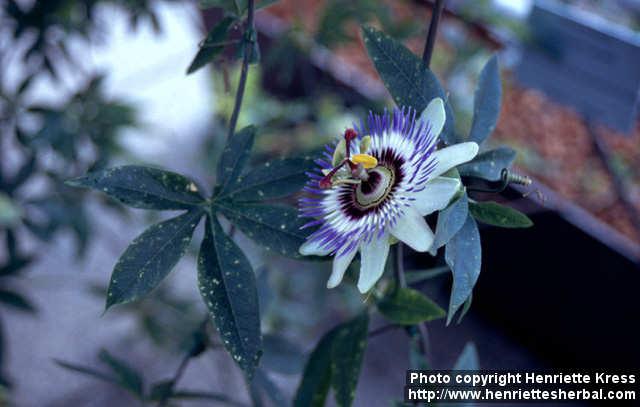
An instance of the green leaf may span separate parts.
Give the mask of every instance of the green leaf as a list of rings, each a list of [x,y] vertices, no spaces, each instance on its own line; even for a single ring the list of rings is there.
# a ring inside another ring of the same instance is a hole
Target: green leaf
[[[248,126],[238,132],[228,140],[219,161],[217,173],[218,183],[220,187],[219,194],[221,197],[229,192],[231,185],[235,185],[238,177],[247,163],[255,139],[256,127],[252,126]]]
[[[415,325],[422,322],[429,321],[442,318],[446,315],[445,311],[434,302],[418,291],[410,288],[402,288],[392,285],[385,294],[377,303],[377,307],[380,313],[391,322],[403,325]]]
[[[408,271],[406,274],[406,278],[407,284],[414,284],[430,279],[437,277],[448,272],[450,268],[447,266],[443,266],[437,267],[431,269],[423,270]]]
[[[268,251],[273,251],[285,256],[297,259],[304,257],[297,251],[304,242],[308,232],[300,229],[307,221],[298,217],[298,213],[296,209],[287,206],[241,203],[222,201],[214,204],[223,214],[245,234]]]
[[[472,216],[468,215],[466,220],[463,226],[445,247],[445,259],[453,274],[453,282],[447,319],[448,325],[456,312],[468,298],[471,294],[479,276],[481,268],[481,252],[480,237],[477,225]]]
[[[189,179],[179,174],[150,167],[130,165],[113,168],[91,173],[79,178],[68,181],[67,185],[90,188],[101,191],[125,204],[136,208],[166,210],[172,210],[189,209],[201,204],[204,200],[195,183]]]
[[[353,401],[367,343],[368,327],[369,319],[368,315],[365,311],[363,314],[341,325],[334,339],[332,348],[331,383],[335,396],[336,404],[341,407],[350,407]]]
[[[297,374],[301,372],[304,362],[302,352],[296,344],[279,335],[270,334],[263,336],[263,342],[264,352],[261,361],[261,365],[266,369],[274,371],[283,374]]]
[[[240,15],[242,11],[240,8],[240,4],[244,2],[246,5],[246,0],[200,0],[199,4],[200,8],[206,9],[209,8],[222,8],[227,12],[231,13],[235,15]]]
[[[36,308],[23,296],[19,293],[2,289],[0,289],[0,303],[6,304],[19,310],[27,312],[32,313],[36,312]]]
[[[265,163],[253,169],[246,174],[239,177],[236,181],[229,189],[227,193],[234,201],[242,202],[259,201],[270,199],[282,198],[300,191],[308,180],[306,173],[314,168],[316,164],[312,158],[292,158],[288,159],[276,160]]]
[[[200,0],[200,7],[204,9],[218,7],[216,8],[221,8],[235,16],[240,16],[244,15],[247,11],[248,7],[248,0]],[[271,5],[279,0],[257,0],[255,6],[256,10],[262,9]]]
[[[187,70],[187,74],[191,74],[214,60],[225,48],[225,42],[230,28],[236,20],[234,17],[226,16],[212,28],[203,42],[193,60]]]
[[[465,315],[467,314],[471,307],[472,302],[473,298],[473,293],[471,293],[463,305],[456,324],[460,324]]]
[[[205,236],[201,246],[198,258],[198,279],[200,292],[211,314],[226,348],[241,368],[251,377],[260,359],[262,344],[258,298],[254,273],[249,262],[239,247],[224,233],[220,224],[217,219],[209,217],[206,225]]]
[[[527,228],[532,226],[533,222],[524,214],[512,208],[490,201],[492,202],[471,202],[469,205],[469,209],[474,218],[483,223],[504,228]]]
[[[99,371],[92,368],[72,363],[67,362],[60,360],[54,359],[54,362],[59,366],[67,370],[85,375],[90,376],[99,380],[117,385],[119,385],[119,380],[105,373]]]
[[[474,113],[473,120],[469,136],[469,140],[480,144],[485,141],[494,130],[497,123],[500,111],[501,101],[501,88],[500,73],[498,65],[497,56],[494,55],[486,64],[481,73],[474,97]]]
[[[432,99],[439,97],[445,101],[446,120],[441,137],[448,145],[455,142],[453,132],[453,113],[444,91],[435,75],[424,65],[423,61],[403,45],[385,34],[370,27],[363,27],[363,38],[368,53],[380,77],[397,105],[401,107],[412,107],[419,114],[424,110]]]
[[[461,176],[471,176],[476,177],[490,181],[496,181],[501,179],[502,170],[511,166],[516,157],[516,151],[507,147],[499,147],[499,148],[481,153],[470,162],[459,165],[457,168]]]
[[[452,237],[461,229],[467,219],[468,211],[468,198],[466,193],[463,193],[456,201],[443,210],[439,212],[434,241],[434,242],[430,250],[433,254],[441,247],[447,244]]]
[[[165,278],[187,250],[194,230],[203,214],[201,210],[194,210],[154,225],[149,228],[134,240],[121,256],[114,268],[107,294],[106,310],[113,305],[136,300],[150,292]]]
[[[468,342],[465,346],[454,365],[453,370],[479,370],[479,360],[478,353],[476,347],[473,342]]]
[[[325,401],[331,384],[332,360],[332,350],[334,340],[338,333],[340,325],[330,331],[322,337],[311,354],[305,366],[301,381],[296,393],[293,405],[296,407],[321,407],[325,405]]]
[[[142,376],[125,362],[114,357],[106,350],[102,349],[99,354],[100,360],[107,364],[116,376],[118,384],[123,388],[129,391],[140,398],[144,398],[144,388]]]

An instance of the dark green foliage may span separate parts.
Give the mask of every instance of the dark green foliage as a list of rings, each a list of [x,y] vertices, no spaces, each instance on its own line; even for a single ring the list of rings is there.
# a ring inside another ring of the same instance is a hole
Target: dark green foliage
[[[90,188],[101,191],[127,205],[137,208],[147,209],[170,210],[190,209],[202,203],[204,199],[195,183],[187,178],[179,174],[149,167],[130,165],[107,169],[85,175],[85,176],[68,181],[69,185],[73,186]]]
[[[380,313],[391,322],[402,325],[415,325],[427,321],[443,318],[447,313],[434,302],[419,291],[409,288],[397,287],[393,285],[387,289],[385,294],[377,303],[377,307]]]
[[[432,99],[439,97],[445,101],[446,121],[441,137],[447,144],[451,144],[453,135],[453,114],[443,89],[435,75],[426,67],[421,59],[416,56],[403,45],[392,38],[370,27],[363,27],[364,42],[370,58],[382,80],[396,103],[400,107],[411,107],[419,114],[424,110]]]
[[[501,89],[500,74],[496,55],[487,62],[480,75],[479,80],[475,93],[474,102],[474,113],[472,125],[469,136],[469,140],[480,144],[484,142],[494,130],[497,123],[500,111],[501,101]]]
[[[199,49],[196,55],[187,70],[187,74],[191,74],[212,61],[224,50],[229,31],[232,25],[236,22],[235,18],[229,16],[224,18],[213,27],[209,32],[207,36],[201,44]]]
[[[299,254],[298,249],[307,236],[307,232],[299,228],[308,221],[298,217],[298,213],[294,208],[280,205],[250,204],[222,201],[214,204],[216,209],[220,210],[228,219],[250,238],[260,244],[267,251],[273,251],[287,257],[302,258],[303,256]]]
[[[508,228],[525,228],[533,226],[533,222],[524,214],[512,208],[501,205],[495,202],[471,202],[469,205],[470,212],[475,219],[483,223],[499,227]]]
[[[219,189],[218,195],[223,196],[229,192],[249,160],[250,153],[255,139],[256,129],[254,126],[248,126],[238,132],[228,140],[227,144],[221,154],[218,165],[217,173]]]
[[[247,12],[248,6],[248,0],[200,0],[199,4],[201,8],[222,8],[227,13],[236,17],[242,17]],[[255,6],[256,10],[267,7],[278,1],[279,0],[255,0]]]
[[[324,406],[330,386],[334,389],[337,406],[350,406],[353,401],[367,341],[369,317],[366,312],[355,318],[336,327],[323,336],[311,354],[305,366],[304,372],[294,400],[294,406],[298,407],[309,406]]]
[[[0,303],[7,305],[19,310],[32,313],[36,311],[36,309],[29,300],[25,298],[22,294],[2,288],[0,291]]]
[[[305,366],[302,378],[294,399],[294,406],[299,407],[307,407],[324,406],[331,382],[331,356],[334,336],[335,337],[339,329],[335,328],[322,337],[311,354]]]
[[[114,374],[119,385],[123,388],[129,391],[140,398],[144,398],[144,383],[141,374],[131,367],[126,362],[115,357],[106,350],[102,349],[99,354],[100,360],[108,366]]]
[[[368,328],[369,318],[366,312],[352,320],[345,323],[340,326],[333,341],[332,352],[332,361],[331,368],[332,374],[331,385],[335,393],[336,404],[341,407],[350,407],[353,401],[367,343]]]
[[[469,215],[461,229],[458,232],[447,244],[445,250],[445,259],[453,274],[453,283],[452,287],[449,307],[447,315],[447,324],[449,324],[458,309],[462,306],[472,293],[473,288],[479,276],[481,268],[481,252],[480,237],[477,225],[472,216]]]
[[[501,173],[504,168],[509,168],[515,159],[517,153],[509,147],[500,147],[495,149],[484,152],[476,156],[473,160],[468,163],[463,164],[457,167],[461,176],[472,176],[491,181],[498,181],[501,177]]]
[[[198,283],[201,294],[212,316],[216,326],[226,348],[246,374],[251,378],[260,358],[262,345],[259,310],[255,276],[250,264],[241,250],[224,232],[216,218],[208,217],[204,239],[201,246],[198,258]]]
[[[462,227],[466,220],[468,213],[468,198],[466,192],[454,202],[446,208],[438,213],[438,220],[436,228],[434,243],[431,250],[434,251],[445,245]]]
[[[179,216],[152,226],[134,240],[121,256],[114,269],[108,290],[106,306],[107,309],[113,305],[136,300],[153,290],[169,273],[187,250],[194,230],[203,214],[200,210],[195,209]]]
[[[87,375],[106,382],[113,384],[129,392],[139,399],[144,399],[144,382],[141,374],[134,369],[126,362],[113,356],[107,351],[103,349],[99,354],[99,360],[109,368],[110,373],[105,373],[90,367],[58,360],[54,360],[56,364],[63,368],[80,374]]]
[[[230,187],[227,193],[234,201],[243,202],[261,201],[264,200],[282,198],[300,191],[308,180],[307,172],[313,169],[316,165],[313,159],[309,158],[290,158],[270,161],[256,167],[251,170],[246,174],[238,177],[236,182]]]

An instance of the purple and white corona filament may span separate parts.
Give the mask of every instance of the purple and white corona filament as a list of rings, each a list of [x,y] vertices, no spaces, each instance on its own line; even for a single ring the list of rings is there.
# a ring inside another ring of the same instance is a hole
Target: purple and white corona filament
[[[404,109],[378,115],[370,114],[366,122],[355,129],[346,130],[344,139],[332,147],[328,147],[324,158],[318,161],[319,167],[317,172],[309,174],[310,180],[305,189],[307,195],[300,200],[301,216],[314,219],[304,226],[320,226],[299,249],[302,255],[334,255],[333,268],[327,287],[332,288],[340,283],[347,268],[359,250],[361,255],[361,267],[357,288],[364,293],[369,291],[383,274],[392,236],[419,252],[429,251],[435,236],[423,216],[445,208],[461,187],[459,179],[440,176],[450,169],[474,158],[478,151],[478,145],[471,141],[436,150],[437,141],[445,121],[443,100],[433,99],[419,118],[414,111]]]

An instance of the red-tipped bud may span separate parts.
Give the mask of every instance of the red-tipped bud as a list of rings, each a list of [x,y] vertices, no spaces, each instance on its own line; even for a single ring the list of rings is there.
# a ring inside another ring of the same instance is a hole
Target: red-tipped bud
[[[357,133],[354,129],[350,128],[345,131],[344,136],[347,142],[349,142],[353,140],[357,137]]]

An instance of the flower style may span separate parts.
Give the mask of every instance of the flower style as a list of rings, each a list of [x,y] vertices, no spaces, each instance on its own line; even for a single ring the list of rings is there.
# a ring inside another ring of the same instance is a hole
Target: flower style
[[[331,289],[340,283],[346,270],[358,251],[361,255],[361,266],[357,288],[363,293],[369,291],[383,274],[393,236],[418,252],[428,252],[434,240],[434,234],[423,217],[431,213],[445,208],[461,187],[459,179],[440,176],[450,169],[474,158],[478,151],[478,144],[467,142],[436,150],[437,141],[445,122],[445,112],[442,99],[436,97],[427,107],[418,119],[414,110],[404,109],[378,115],[370,113],[366,123],[346,131],[343,139],[334,146],[328,146],[324,159],[317,160],[319,171],[309,174],[310,180],[305,189],[308,194],[300,200],[301,216],[314,218],[303,227],[319,226],[299,249],[302,255],[334,256],[333,269],[327,285]]]

